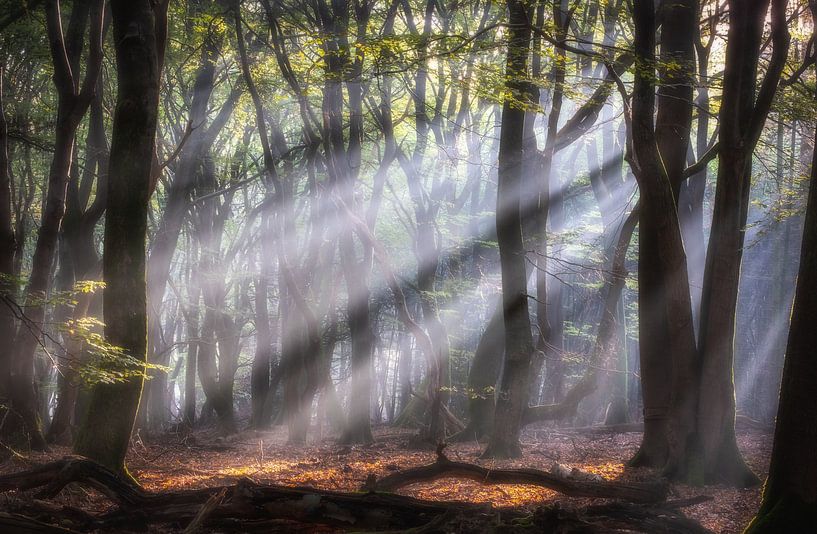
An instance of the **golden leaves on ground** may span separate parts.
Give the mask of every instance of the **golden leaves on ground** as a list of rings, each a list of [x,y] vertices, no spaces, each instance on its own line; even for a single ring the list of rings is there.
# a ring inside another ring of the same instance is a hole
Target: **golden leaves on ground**
[[[225,439],[198,432],[191,436],[168,435],[155,442],[137,442],[131,449],[127,464],[147,490],[156,491],[232,484],[244,477],[263,482],[340,491],[359,491],[370,474],[380,478],[396,471],[434,462],[435,452],[406,449],[411,432],[382,428],[376,431],[376,444],[369,446],[344,447],[329,439],[305,446],[288,446],[284,429],[261,433],[247,432]],[[481,445],[473,443],[451,445],[445,452],[453,460],[476,463],[488,468],[535,468],[547,471],[556,463],[609,479],[623,478],[633,480],[653,475],[642,470],[625,469],[625,463],[637,449],[641,436],[637,433],[591,436],[544,428],[528,430],[524,438],[524,457],[509,461],[479,460]],[[428,500],[485,503],[500,507],[521,506],[535,507],[549,501],[572,502],[578,505],[589,504],[591,500],[569,499],[547,489],[524,485],[484,485],[468,480],[447,478],[402,488],[399,493]],[[705,490],[715,500],[684,509],[686,513],[713,531],[723,533],[740,533],[758,507],[760,488],[745,490],[709,487]],[[766,473],[772,438],[759,432],[741,432],[738,437],[740,446],[752,468],[762,476]],[[67,492],[59,499],[84,509],[109,506],[108,502],[88,492]],[[66,447],[54,447],[50,453],[33,453],[28,460],[37,463],[51,461],[71,453]],[[701,495],[701,489],[676,485],[674,499]],[[29,465],[18,465],[13,460],[0,467],[0,472],[18,470]]]

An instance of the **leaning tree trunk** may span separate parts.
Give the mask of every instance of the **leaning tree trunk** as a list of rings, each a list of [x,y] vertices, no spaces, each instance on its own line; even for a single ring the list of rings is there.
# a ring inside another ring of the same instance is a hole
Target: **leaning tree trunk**
[[[817,448],[817,398],[814,392],[814,385],[817,381],[817,358],[814,351],[817,344],[817,247],[817,149],[812,158],[810,185],[798,277],[785,361],[770,469],[759,512],[747,530],[747,534],[791,532],[817,532],[817,456],[814,452]],[[813,17],[817,18],[817,2],[810,0]]]
[[[507,90],[513,94],[504,101],[500,139],[497,205],[497,232],[502,278],[502,300],[505,329],[505,359],[502,378],[497,397],[494,424],[485,457],[518,457],[522,453],[519,441],[523,411],[528,407],[529,387],[529,374],[533,345],[527,298],[527,281],[520,209],[524,158],[523,144],[525,111],[517,102],[523,97],[531,35],[528,23],[532,12],[521,0],[507,0],[510,27],[506,66]]]
[[[122,350],[122,355],[134,361],[118,363],[134,373],[121,382],[95,385],[87,414],[80,428],[75,447],[76,452],[92,459],[119,473],[127,473],[124,462],[140,399],[144,377],[144,363],[147,359],[147,319],[145,253],[151,175],[158,111],[160,77],[158,51],[165,36],[156,30],[164,26],[167,2],[154,3],[144,0],[129,2],[113,2],[112,7],[113,30],[117,61],[118,83],[117,104],[114,117],[104,239],[103,275],[106,285],[103,295],[106,341]]]

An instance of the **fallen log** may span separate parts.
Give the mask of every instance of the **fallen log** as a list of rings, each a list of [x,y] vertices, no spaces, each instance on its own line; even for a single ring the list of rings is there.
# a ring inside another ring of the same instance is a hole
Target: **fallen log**
[[[50,498],[55,496],[68,484],[74,482],[83,483],[94,488],[110,499],[120,504],[138,504],[144,499],[146,494],[139,488],[119,477],[110,470],[91,460],[76,456],[70,456],[57,461],[42,465],[29,470],[0,476],[0,492],[15,490],[23,491],[39,488],[44,488],[38,493],[37,498]]]
[[[12,533],[49,534],[80,534],[76,531],[64,528],[39,521],[24,515],[0,512],[0,531]]]
[[[475,514],[485,513],[489,510],[484,506],[459,503],[435,503],[398,495],[373,493],[345,493],[305,488],[261,485],[247,479],[241,479],[233,486],[228,487],[224,502],[209,513],[207,524],[211,526],[226,526],[238,519],[245,521],[259,521],[273,518],[345,528],[372,530],[412,527],[424,525],[452,508]],[[185,524],[197,515],[203,503],[223,487],[153,495],[137,507],[123,507],[102,517],[98,525],[111,528],[137,524],[164,523]]]
[[[527,468],[507,469],[490,469],[474,464],[452,461],[443,454],[444,445],[437,447],[437,459],[434,463],[394,473],[378,480],[368,480],[363,489],[377,491],[392,491],[419,482],[426,482],[451,477],[468,479],[484,484],[524,484],[548,488],[571,497],[609,498],[641,503],[656,503],[666,500],[669,488],[668,483],[661,479],[649,482],[626,482],[588,479]]]
[[[411,532],[446,532],[450,531],[493,532],[499,529],[506,532],[557,531],[574,525],[582,532],[706,532],[700,525],[688,519],[678,509],[701,502],[702,498],[654,504],[613,503],[574,510],[566,510],[552,504],[533,511],[521,508],[495,509],[489,505],[448,502],[430,502],[396,494],[371,492],[348,493],[261,484],[248,479],[240,479],[235,485],[158,493],[147,492],[122,480],[102,466],[84,458],[71,457],[27,471],[0,476],[0,492],[39,490],[41,495],[55,495],[71,482],[94,488],[117,505],[111,511],[94,514],[21,496],[5,495],[3,506],[6,510],[0,517],[0,530],[55,534],[95,531],[150,530],[158,524],[171,531],[276,532],[313,532],[318,525],[340,530],[367,531],[406,529]],[[609,483],[601,484],[603,491],[591,490],[579,480],[562,481],[558,482],[567,494],[585,496],[624,496],[643,501],[650,494],[647,484],[615,484],[619,489],[610,492]],[[527,472],[536,470],[505,470]]]
[[[209,526],[236,527],[236,522],[253,522],[262,526],[272,518],[337,527],[368,530],[403,528],[423,525],[452,509],[470,514],[486,513],[490,507],[465,503],[431,502],[394,494],[332,492],[310,488],[258,484],[250,479],[240,479],[235,485],[171,492],[149,493],[126,482],[101,465],[82,457],[69,457],[26,471],[0,476],[0,492],[38,490],[37,497],[54,497],[68,484],[77,483],[94,488],[119,506],[100,516],[87,516],[82,520],[72,517],[72,523],[82,530],[130,528],[160,523],[187,526],[206,510],[205,523]],[[26,514],[35,515],[37,521],[58,522],[65,518],[58,508],[25,506]]]
[[[687,517],[676,508],[665,507],[657,508],[629,503],[616,502],[604,504],[588,506],[581,511],[581,516],[587,521],[600,527],[602,532],[617,531],[626,531],[635,527],[640,531],[655,534],[707,534],[711,532],[696,521]]]

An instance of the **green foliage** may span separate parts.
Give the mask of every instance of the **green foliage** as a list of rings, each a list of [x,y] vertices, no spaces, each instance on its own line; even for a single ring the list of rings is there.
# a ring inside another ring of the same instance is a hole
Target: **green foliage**
[[[85,384],[90,384],[102,383],[109,384],[127,381],[134,378],[150,379],[149,371],[169,372],[170,368],[162,365],[147,363],[141,358],[128,354],[121,348],[108,343],[100,333],[105,324],[91,316],[76,320],[71,319],[59,327],[64,336],[72,341],[71,346],[81,347],[81,354],[69,354],[68,359],[71,365]]]

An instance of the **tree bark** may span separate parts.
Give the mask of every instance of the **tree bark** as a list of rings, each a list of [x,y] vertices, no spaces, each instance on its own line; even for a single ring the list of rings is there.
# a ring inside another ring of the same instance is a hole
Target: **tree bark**
[[[255,300],[256,348],[251,371],[251,401],[252,409],[250,427],[258,429],[266,428],[270,423],[270,414],[265,411],[267,404],[267,397],[270,393],[273,347],[273,326],[270,322],[268,300],[268,288],[272,273],[271,263],[273,259],[273,253],[271,240],[274,236],[268,214],[263,217],[261,226],[262,240],[260,259],[258,267],[259,272],[255,281]]]
[[[534,352],[528,304],[525,248],[523,244],[520,211],[523,175],[524,152],[523,148],[525,109],[519,104],[525,102],[524,79],[527,75],[531,35],[529,24],[532,13],[526,4],[519,0],[508,0],[509,20],[509,41],[506,62],[506,87],[509,93],[504,99],[500,138],[497,207],[497,232],[502,278],[502,300],[505,331],[505,358],[501,383],[497,396],[494,425],[484,457],[518,457],[522,453],[519,439],[523,412],[528,407],[531,356]]]
[[[122,349],[123,354],[139,362],[147,362],[147,323],[145,249],[147,236],[147,217],[158,110],[160,77],[159,60],[160,39],[165,38],[156,30],[163,25],[167,3],[153,4],[145,0],[134,2],[113,2],[112,15],[118,74],[117,104],[114,118],[104,240],[103,275],[106,285],[103,295],[106,342]],[[75,451],[102,464],[115,472],[127,474],[124,462],[140,399],[144,377],[144,367],[131,370],[137,373],[118,383],[96,385],[93,390],[88,412],[78,434]]]
[[[703,476],[707,481],[721,481],[742,487],[757,484],[759,480],[746,465],[738,449],[734,430],[735,406],[733,371],[736,308],[752,172],[752,156],[774,96],[787,55],[789,40],[786,17],[787,0],[772,0],[771,15],[773,52],[765,77],[756,96],[758,62],[769,0],[732,0],[729,4],[729,28],[720,116],[719,159],[716,195],[706,261],[701,311],[700,341],[701,363],[698,408],[698,430],[701,448],[698,462],[702,464]]]
[[[814,322],[817,317],[817,150],[814,150],[811,166],[810,181],[799,270],[786,352],[769,475],[764,488],[763,500],[757,515],[746,530],[747,534],[817,531],[817,456],[813,453],[817,448],[817,398],[814,394],[814,385],[817,381],[817,360],[813,351],[817,343],[817,329]],[[809,4],[813,18],[817,19],[817,2],[811,0]]]
[[[452,441],[462,441],[479,440],[490,434],[493,423],[495,396],[494,392],[502,365],[504,350],[504,320],[502,310],[502,299],[500,295],[496,305],[491,311],[485,330],[480,337],[471,365],[467,383],[468,409],[469,420],[465,429],[451,438]]]
[[[675,438],[686,444],[686,438],[694,429],[694,383],[689,382],[693,378],[696,351],[685,257],[676,207],[676,199],[669,172],[677,178],[678,154],[686,158],[686,142],[682,151],[673,145],[670,134],[657,135],[653,117],[655,106],[655,8],[652,1],[643,0],[634,2],[633,15],[635,26],[634,46],[636,57],[635,85],[632,100],[632,128],[633,170],[639,186],[641,210],[639,222],[639,332],[645,431],[641,447],[631,464],[662,467],[671,454],[668,423],[673,412]],[[675,15],[686,21],[693,20],[697,9],[689,13],[690,5],[684,2],[671,4],[664,16]],[[658,112],[662,117],[661,130],[670,129],[676,113],[668,113],[663,109]],[[676,115],[687,125],[686,111],[679,109]],[[667,158],[677,157],[665,165],[660,147],[667,151]],[[670,99],[664,98],[660,102],[665,109]],[[676,35],[674,39],[683,40],[683,35]],[[668,53],[675,53],[668,45]],[[667,81],[664,73],[662,82]]]
[[[0,66],[0,297],[2,301],[0,305],[0,339],[13,339],[15,327],[15,318],[10,305],[16,294],[16,285],[12,278],[15,274],[14,263],[15,251],[17,247],[12,218],[12,199],[10,165],[8,147],[8,129],[4,104],[3,81],[5,69]],[[10,353],[3,349],[0,353],[0,398],[6,398],[6,392],[10,370]]]
[[[58,106],[55,130],[55,150],[49,171],[48,182],[41,223],[32,261],[31,273],[25,291],[24,320],[20,322],[12,347],[11,362],[7,387],[9,416],[1,429],[8,442],[43,450],[46,446],[37,405],[37,388],[34,375],[35,354],[40,342],[52,267],[56,252],[60,226],[65,212],[66,193],[73,156],[76,131],[92,99],[102,61],[102,2],[95,0],[76,4],[68,29],[68,40],[63,35],[59,1],[52,1],[45,4],[47,30],[54,69],[54,81],[58,96]],[[89,19],[89,51],[85,75],[82,81],[78,78],[78,55],[82,48],[82,37]]]

